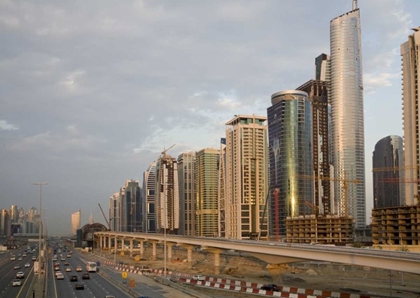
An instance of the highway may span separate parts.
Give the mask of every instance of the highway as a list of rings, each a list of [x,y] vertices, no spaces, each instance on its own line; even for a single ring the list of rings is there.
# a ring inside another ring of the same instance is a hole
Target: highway
[[[90,279],[82,279],[82,274],[86,273],[85,266],[85,261],[81,259],[77,253],[72,254],[70,258],[67,257],[68,252],[63,252],[64,261],[62,261],[60,255],[58,255],[58,261],[60,264],[60,270],[64,275],[64,280],[57,280],[55,277],[55,272],[53,267],[52,256],[49,259],[48,266],[47,298],[73,298],[78,297],[82,298],[105,297],[105,295],[112,295],[116,297],[123,297],[132,298],[132,297],[108,281],[98,273],[90,273]],[[75,290],[75,283],[83,283],[85,287],[83,290]],[[70,276],[77,275],[78,277],[78,282],[70,281]],[[83,271],[81,272],[76,272],[76,266],[81,266]],[[70,268],[71,272],[65,272],[66,268]],[[69,265],[64,265],[67,261]]]
[[[26,297],[28,292],[31,291],[31,283],[34,276],[33,271],[33,262],[31,258],[34,254],[27,254],[27,256],[22,258],[22,260],[18,260],[18,255],[24,253],[24,249],[17,249],[15,250],[9,250],[4,254],[0,255],[0,298],[7,298],[11,297],[22,298]],[[16,272],[24,272],[25,276],[22,280],[22,286],[12,287],[12,282],[16,276]],[[16,260],[12,261],[10,259],[10,254],[14,254],[16,256]],[[29,263],[31,267],[24,267],[25,263]],[[19,266],[19,269],[14,269],[15,266]]]

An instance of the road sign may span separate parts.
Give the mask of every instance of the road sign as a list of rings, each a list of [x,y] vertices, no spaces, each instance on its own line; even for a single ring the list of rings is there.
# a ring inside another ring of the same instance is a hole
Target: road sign
[[[128,273],[126,272],[122,272],[122,278],[125,279],[128,277]]]
[[[121,250],[120,255],[123,256],[125,255],[123,250],[122,252]]]
[[[135,256],[135,261],[138,262],[140,261],[140,257],[138,256],[139,255]]]
[[[130,287],[136,287],[136,284],[133,278],[131,278],[128,285]]]

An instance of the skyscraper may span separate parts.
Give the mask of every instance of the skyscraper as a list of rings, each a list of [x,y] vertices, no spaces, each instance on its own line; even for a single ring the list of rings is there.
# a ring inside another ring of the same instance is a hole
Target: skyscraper
[[[196,175],[195,187],[196,191],[196,235],[201,236],[214,237],[218,235],[218,187],[219,152],[219,150],[211,148],[206,148],[197,152],[196,157],[195,169]]]
[[[226,150],[225,154],[226,162],[224,194],[225,226],[225,238],[242,239],[267,238],[267,231],[266,218],[264,223],[260,222],[262,221],[268,188],[267,149],[267,128],[265,116],[247,115],[236,115],[234,118],[226,123]]]
[[[113,231],[121,231],[120,224],[121,214],[120,209],[121,211],[120,205],[121,207],[121,199],[120,194],[121,193],[117,192],[110,197],[109,202],[109,219],[110,229]]]
[[[269,218],[269,222],[270,236],[277,241],[286,235],[286,221],[287,217],[294,217],[313,213],[311,207],[306,205],[304,201],[314,204],[313,179],[312,144],[312,109],[306,92],[295,90],[288,90],[274,93],[271,98],[272,105],[267,110],[268,120],[269,142],[270,195]]]
[[[137,180],[127,180],[121,192],[121,204],[122,216],[121,227],[123,231],[134,232],[138,231],[138,232],[142,231],[141,219],[141,190],[139,184],[141,183]]]
[[[161,233],[178,234],[180,217],[178,173],[177,168],[177,162],[175,158],[173,158],[164,151],[158,160],[156,166],[156,179],[155,190],[156,188],[155,198],[157,230]]]
[[[226,204],[225,200],[226,190],[226,138],[221,138],[220,145],[219,163],[218,176],[218,219],[219,223],[218,230],[218,236],[225,238],[226,236]]]
[[[156,226],[155,211],[156,213],[155,204],[155,196],[156,190],[155,192],[156,182],[156,163],[152,162],[147,170],[143,175],[143,186],[142,191],[143,189],[143,232],[148,233],[156,233]]]
[[[178,234],[188,236],[196,236],[196,212],[195,189],[195,166],[196,152],[187,152],[185,153],[181,153],[178,157],[177,163],[178,175],[179,188],[180,216],[180,221]]]
[[[378,208],[395,207],[403,205],[404,201],[405,186],[404,169],[404,154],[403,139],[399,136],[392,135],[384,138],[377,142],[374,149],[372,161],[373,174],[374,208]],[[375,171],[376,168],[379,171]]]
[[[10,221],[13,223],[17,223],[19,218],[19,213],[18,209],[16,205],[11,205],[10,210]]]
[[[296,89],[301,90],[306,92],[312,107],[312,142],[312,156],[314,175],[314,199],[312,203],[316,206],[317,210],[312,211],[318,211],[322,214],[331,214],[330,180],[329,141],[329,125],[328,90],[328,82],[319,80],[311,80]]]
[[[409,36],[407,42],[401,44],[402,72],[403,102],[403,121],[404,135],[405,157],[405,164],[406,166],[405,177],[410,182],[405,185],[406,192],[405,197],[405,205],[418,205],[420,170],[420,146],[419,123],[419,84],[420,70],[419,66],[420,62],[420,27],[411,29],[415,32]]]
[[[71,219],[71,232],[74,237],[77,233],[77,230],[80,229],[81,224],[81,210],[78,211],[73,213],[72,212]]]
[[[335,185],[334,190],[334,199],[337,212],[339,216],[353,216],[356,228],[365,228],[366,224],[365,172],[364,149],[364,127],[363,94],[362,64],[361,41],[360,11],[357,7],[357,1],[353,0],[353,9],[346,13],[330,21],[330,47],[331,53],[330,62],[331,88],[330,92],[332,123],[332,148]],[[354,181],[349,184],[345,181]]]

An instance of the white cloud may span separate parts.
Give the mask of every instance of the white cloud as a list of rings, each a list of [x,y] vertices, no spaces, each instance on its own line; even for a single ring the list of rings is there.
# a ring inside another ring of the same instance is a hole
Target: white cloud
[[[17,130],[19,129],[16,125],[8,123],[6,120],[0,120],[0,130]]]

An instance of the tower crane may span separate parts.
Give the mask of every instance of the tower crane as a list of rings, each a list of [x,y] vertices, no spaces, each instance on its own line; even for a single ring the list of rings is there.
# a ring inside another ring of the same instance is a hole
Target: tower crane
[[[103,216],[107,224],[109,230],[111,230],[111,229],[108,219],[107,219],[101,206],[99,202],[98,204],[99,206]]]
[[[168,148],[163,150],[161,153],[161,158],[164,158],[166,156],[166,152],[173,148],[176,144],[174,144]]]

